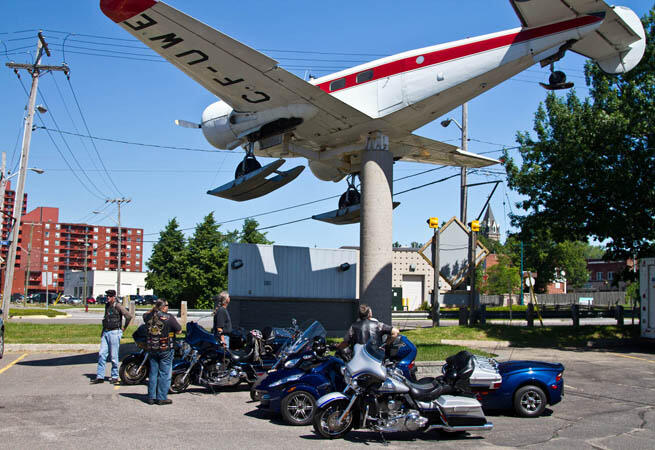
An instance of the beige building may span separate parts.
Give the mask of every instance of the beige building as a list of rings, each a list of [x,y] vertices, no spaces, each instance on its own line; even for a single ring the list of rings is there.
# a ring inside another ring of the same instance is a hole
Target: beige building
[[[402,288],[402,297],[407,300],[407,310],[412,311],[418,309],[424,301],[430,303],[434,279],[434,272],[432,267],[419,253],[419,249],[413,248],[393,248],[392,271],[392,286],[395,288]],[[442,293],[450,290],[450,286],[442,277],[440,281],[440,290]]]

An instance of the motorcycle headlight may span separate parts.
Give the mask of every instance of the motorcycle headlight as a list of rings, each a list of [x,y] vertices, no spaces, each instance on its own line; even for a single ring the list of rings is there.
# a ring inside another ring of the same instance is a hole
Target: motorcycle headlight
[[[287,377],[281,378],[281,379],[270,384],[269,387],[275,387],[291,382],[296,381],[301,378],[303,374],[295,374],[297,375],[292,375]]]
[[[292,368],[298,363],[299,359],[300,358],[295,358],[290,360],[289,360],[284,363],[284,367],[287,368]]]

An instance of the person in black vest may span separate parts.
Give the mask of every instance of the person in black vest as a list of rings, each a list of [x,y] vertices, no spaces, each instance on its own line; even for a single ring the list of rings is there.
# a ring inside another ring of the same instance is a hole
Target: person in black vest
[[[212,333],[218,338],[223,345],[229,348],[229,335],[232,331],[232,324],[230,315],[227,309],[230,302],[230,297],[227,291],[222,291],[219,295],[214,297],[215,308]]]
[[[112,365],[111,372],[111,382],[117,384],[119,371],[118,359],[120,342],[123,332],[129,324],[132,318],[132,314],[125,308],[116,301],[116,290],[106,290],[107,299],[104,317],[102,321],[103,326],[96,378],[90,382],[93,384],[98,384],[104,382],[107,356],[110,355]],[[125,322],[123,325],[123,318],[125,318]]]
[[[151,310],[143,315],[143,319],[146,329],[146,347],[150,355],[150,370],[149,374],[147,404],[153,404],[164,405],[171,404],[172,400],[167,398],[171,380],[173,354],[172,337],[181,330],[181,326],[173,316],[168,313],[168,304],[166,300],[158,299]]]
[[[334,349],[341,350],[349,346],[352,347],[356,344],[365,345],[372,337],[380,341],[382,336],[385,334],[389,335],[390,339],[395,339],[400,331],[396,328],[378,321],[377,319],[372,318],[372,310],[367,304],[361,304],[358,311],[359,319],[351,325],[343,341],[335,346]]]

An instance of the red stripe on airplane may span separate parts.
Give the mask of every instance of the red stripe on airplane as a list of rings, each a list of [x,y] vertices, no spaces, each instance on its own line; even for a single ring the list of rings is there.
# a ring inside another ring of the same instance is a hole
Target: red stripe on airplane
[[[100,7],[104,14],[116,23],[122,22],[142,12],[156,4],[156,0],[101,0]]]
[[[519,32],[462,45],[394,61],[318,84],[318,87],[328,93],[337,91],[358,85],[362,85],[369,82],[395,75],[422,67],[425,67],[492,50],[580,27],[586,26],[604,20],[595,16],[583,16],[574,19],[521,31]],[[373,69],[373,78],[361,83],[356,82],[356,74]],[[329,87],[332,82],[343,78],[347,79],[344,87],[331,91]],[[421,55],[425,60],[419,65],[416,60]]]

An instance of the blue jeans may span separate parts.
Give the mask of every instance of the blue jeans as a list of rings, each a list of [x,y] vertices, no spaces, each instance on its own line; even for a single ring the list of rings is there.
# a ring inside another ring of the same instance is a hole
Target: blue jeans
[[[108,355],[110,355],[112,365],[111,372],[111,378],[118,378],[119,374],[119,362],[118,364],[120,340],[122,337],[122,330],[116,329],[117,330],[103,331],[101,339],[101,343],[97,368],[97,379],[105,379],[105,368]]]
[[[166,401],[171,381],[171,376],[173,357],[173,349],[162,352],[150,352],[150,368],[148,384],[148,399],[165,400]]]

